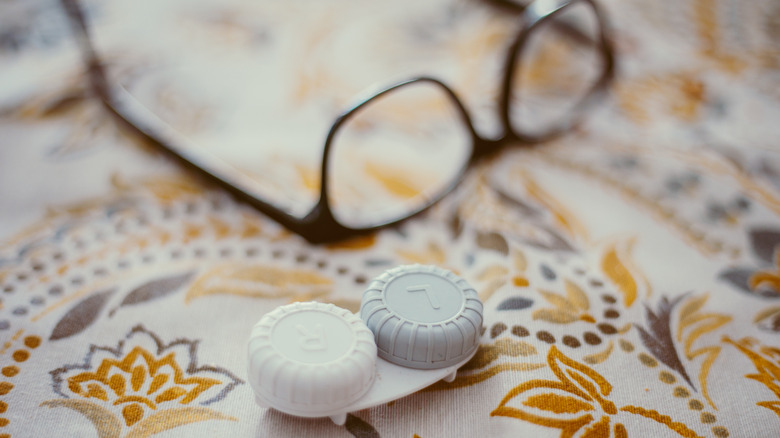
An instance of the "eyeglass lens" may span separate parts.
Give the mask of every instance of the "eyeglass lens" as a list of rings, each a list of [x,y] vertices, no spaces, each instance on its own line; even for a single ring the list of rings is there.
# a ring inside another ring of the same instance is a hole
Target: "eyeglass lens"
[[[576,2],[540,22],[521,45],[510,94],[509,119],[513,130],[527,137],[541,137],[557,129],[564,129],[577,110],[579,105],[601,77],[606,67],[601,45],[599,21],[593,8],[587,2]]]
[[[419,81],[397,88],[370,101],[356,110],[353,114],[339,129],[333,140],[327,172],[328,177],[327,194],[331,210],[338,222],[351,228],[363,228],[400,219],[420,210],[439,198],[459,179],[466,166],[474,145],[472,134],[452,98],[440,84],[427,81]]]

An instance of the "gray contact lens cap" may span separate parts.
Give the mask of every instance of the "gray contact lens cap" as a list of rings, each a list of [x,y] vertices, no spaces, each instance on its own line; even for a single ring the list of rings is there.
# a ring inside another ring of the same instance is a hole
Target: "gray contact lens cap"
[[[483,319],[483,306],[475,290],[464,280],[448,270],[436,266],[424,265],[404,265],[389,270],[373,280],[363,295],[360,314],[367,327],[373,332],[379,356],[392,363],[418,369],[433,369],[446,367],[462,361],[475,351],[478,346]]]

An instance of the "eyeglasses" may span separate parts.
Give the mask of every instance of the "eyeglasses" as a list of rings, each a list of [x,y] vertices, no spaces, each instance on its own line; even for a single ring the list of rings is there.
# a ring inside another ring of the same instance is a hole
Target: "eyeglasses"
[[[548,140],[567,132],[580,123],[594,102],[601,98],[613,78],[614,55],[605,18],[599,6],[592,0],[537,0],[525,6],[502,0],[488,0],[520,16],[520,27],[507,48],[498,97],[498,117],[502,131],[498,138],[487,138],[479,133],[460,97],[441,80],[426,76],[414,77],[372,93],[335,119],[325,139],[319,177],[319,198],[307,214],[297,217],[263,197],[257,187],[257,181],[222,161],[198,151],[191,141],[160,119],[118,83],[112,82],[91,38],[88,24],[78,0],[62,0],[87,67],[91,87],[109,112],[133,132],[225,189],[293,232],[313,243],[333,242],[399,223],[426,210],[454,189],[471,165],[511,144],[534,144]],[[589,71],[557,67],[554,62],[573,55],[554,46],[540,53],[553,68],[535,72],[528,57],[533,48],[554,34],[566,41],[566,46],[588,59]],[[377,183],[364,178],[367,171],[385,182],[387,193],[368,186]],[[555,98],[533,96],[533,84],[552,92]],[[562,103],[550,111],[542,101],[557,99]],[[584,21],[569,13],[573,9],[589,17]],[[579,90],[569,90],[569,84],[581,82]],[[561,76],[552,82],[549,76]],[[526,108],[528,102],[539,105]],[[364,157],[373,154],[373,161]]]

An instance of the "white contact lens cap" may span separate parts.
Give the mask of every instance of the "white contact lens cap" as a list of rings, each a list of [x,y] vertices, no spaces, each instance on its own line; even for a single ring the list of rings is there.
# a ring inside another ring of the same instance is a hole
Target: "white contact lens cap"
[[[307,302],[282,306],[265,315],[253,328],[248,346],[249,366],[249,380],[259,403],[289,414],[306,417],[330,416],[341,411],[362,397],[372,385],[376,372],[377,349],[371,332],[360,319],[349,311],[330,304]]]
[[[436,266],[422,265],[404,265],[389,270],[373,280],[363,295],[360,314],[364,322],[373,333],[380,357],[394,364],[420,369],[433,369],[444,368],[456,364],[473,355],[478,346],[483,319],[483,306],[475,290],[463,279],[448,270]]]

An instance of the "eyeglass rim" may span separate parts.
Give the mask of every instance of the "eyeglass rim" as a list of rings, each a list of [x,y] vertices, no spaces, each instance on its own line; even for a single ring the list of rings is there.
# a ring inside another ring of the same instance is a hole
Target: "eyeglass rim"
[[[608,21],[600,6],[593,0],[536,0],[526,5],[518,5],[508,0],[490,0],[497,3],[523,12],[524,24],[507,50],[507,58],[502,79],[502,89],[499,99],[499,117],[504,130],[504,136],[514,141],[526,144],[535,144],[545,142],[563,135],[582,123],[587,109],[606,92],[609,84],[615,79],[615,55]],[[587,4],[591,9],[598,23],[598,47],[604,63],[599,77],[579,99],[572,109],[546,129],[535,133],[528,133],[514,127],[511,120],[512,101],[512,90],[516,80],[516,72],[532,31],[561,14],[566,10],[580,3]]]
[[[494,152],[510,141],[532,144],[547,140],[566,132],[582,118],[574,112],[584,110],[604,88],[613,77],[614,57],[605,18],[593,0],[536,0],[523,9],[521,29],[509,47],[499,99],[499,118],[505,132],[497,139],[488,139],[480,136],[475,128],[468,110],[454,91],[440,80],[427,76],[414,77],[389,86],[362,100],[336,118],[327,135],[322,153],[320,196],[313,208],[302,217],[294,216],[253,194],[249,184],[243,184],[250,178],[239,175],[226,164],[213,157],[205,159],[194,152],[193,148],[177,147],[191,142],[157,117],[120,85],[110,82],[89,35],[89,27],[78,0],[61,0],[71,22],[88,70],[91,85],[105,107],[126,127],[196,173],[217,184],[294,233],[315,244],[335,242],[397,224],[422,213],[443,198],[458,185],[467,169],[479,159]],[[444,90],[471,135],[472,147],[470,157],[449,184],[420,207],[401,217],[359,228],[344,225],[335,218],[328,199],[328,167],[333,142],[340,128],[359,111],[380,97],[399,89],[417,83],[430,83]],[[509,97],[518,54],[531,31],[542,22],[570,6],[584,1],[592,6],[599,21],[600,36],[606,67],[601,77],[582,99],[566,122],[542,136],[527,135],[514,129],[509,119],[510,104]],[[545,14],[537,14],[532,6],[540,2],[554,3],[554,9]],[[154,122],[144,124],[143,115]]]
[[[476,152],[479,145],[486,143],[475,130],[470,114],[461,100],[453,90],[439,79],[427,76],[420,76],[403,81],[386,88],[361,101],[339,116],[332,125],[327,135],[323,150],[321,163],[320,196],[317,204],[309,215],[313,215],[312,223],[326,217],[326,221],[336,223],[341,230],[331,229],[329,231],[345,232],[351,234],[369,232],[398,223],[421,213],[443,198],[456,187],[471,164],[480,154]],[[380,98],[397,90],[419,84],[430,84],[441,90],[452,105],[466,130],[471,144],[471,151],[463,166],[454,176],[449,184],[445,186],[426,202],[418,208],[412,210],[400,218],[393,218],[364,227],[356,228],[345,225],[337,220],[330,205],[329,188],[329,170],[333,145],[342,126],[363,109],[372,104]],[[323,217],[317,218],[318,214]]]

